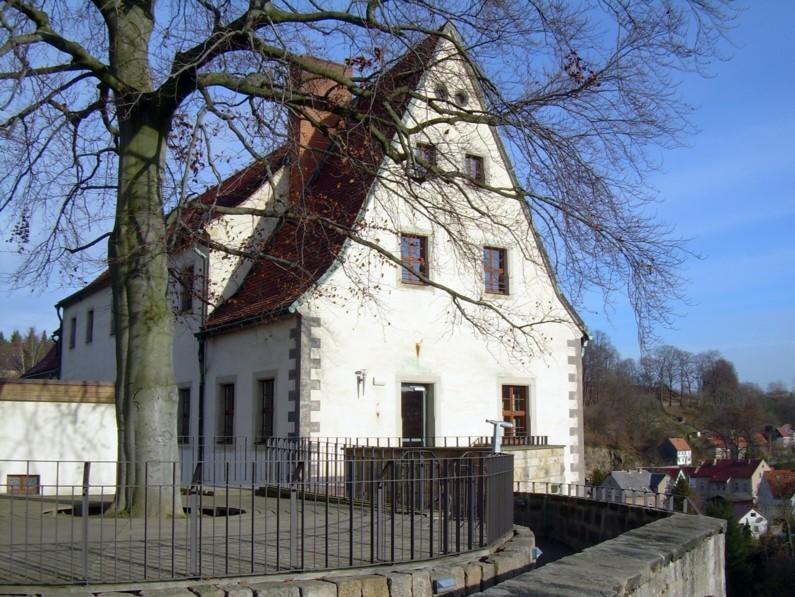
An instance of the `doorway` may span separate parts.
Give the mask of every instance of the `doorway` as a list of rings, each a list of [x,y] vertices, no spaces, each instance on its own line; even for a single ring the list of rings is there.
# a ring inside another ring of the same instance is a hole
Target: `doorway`
[[[433,384],[402,383],[401,388],[401,434],[404,445],[417,446],[431,446],[435,429],[433,413]]]

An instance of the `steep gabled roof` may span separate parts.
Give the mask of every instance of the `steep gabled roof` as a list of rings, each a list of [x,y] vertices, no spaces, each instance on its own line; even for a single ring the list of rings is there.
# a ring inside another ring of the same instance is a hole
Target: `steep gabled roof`
[[[719,460],[711,462],[706,462],[697,467],[695,471],[690,475],[694,478],[706,478],[714,482],[725,482],[731,479],[749,479],[763,462],[760,458],[751,460]]]
[[[220,216],[212,210],[213,206],[226,207],[238,207],[269,180],[285,163],[289,154],[289,148],[286,143],[261,159],[255,161],[233,174],[217,185],[211,187],[179,209],[178,222],[173,225],[170,233],[177,236],[172,238],[175,247],[180,247],[191,240],[191,235],[203,230],[208,222]]]
[[[635,491],[658,492],[660,484],[669,476],[663,472],[653,472],[641,470],[639,471],[613,471],[610,476],[620,489],[628,491]]]
[[[795,494],[795,471],[783,469],[781,470],[773,470],[767,471],[763,474],[763,478],[767,483],[774,499],[787,499],[791,497]]]
[[[691,449],[689,445],[684,438],[668,438],[668,442],[678,451],[690,451]]]
[[[255,260],[249,272],[237,292],[216,308],[210,316],[205,329],[210,332],[218,328],[254,319],[263,320],[276,317],[313,287],[335,262],[347,238],[345,230],[353,226],[371,189],[384,156],[383,148],[364,123],[348,124],[341,134],[346,147],[330,151],[316,173],[306,186],[297,209],[299,217],[283,220],[258,252],[262,257]],[[373,96],[379,99],[366,107],[370,117],[389,119],[383,103],[387,101],[396,114],[403,114],[408,106],[411,91],[416,88],[438,42],[437,36],[430,36],[404,56],[388,71],[378,78],[373,87]],[[385,136],[391,137],[395,130],[384,130]]]

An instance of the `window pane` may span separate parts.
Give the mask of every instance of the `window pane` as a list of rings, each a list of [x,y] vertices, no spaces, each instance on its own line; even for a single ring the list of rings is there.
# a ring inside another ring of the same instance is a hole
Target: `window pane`
[[[529,392],[527,386],[504,385],[502,388],[503,420],[511,423],[514,425],[513,429],[505,430],[505,436],[509,437],[520,436],[526,436],[528,432],[528,398]]]
[[[76,342],[76,331],[77,321],[76,317],[72,317],[70,321],[69,342],[69,348],[75,348]]]
[[[220,387],[220,410],[218,436],[219,434],[218,443],[232,443],[234,434],[234,420],[235,384],[222,384]]]
[[[179,388],[178,415],[178,438],[180,443],[187,443],[190,432],[190,388]]]
[[[89,310],[87,314],[86,327],[86,343],[91,343],[93,340],[94,310]]]
[[[180,283],[180,307],[179,309],[181,313],[192,312],[194,277],[194,271],[193,267],[188,267],[181,272],[179,283]]]
[[[416,271],[426,277],[428,276],[427,253],[427,238],[422,236],[408,235],[401,235],[401,261],[410,269],[403,269],[402,276],[402,281],[406,283],[419,284],[424,283],[420,277],[413,272]]]
[[[491,293],[507,294],[508,290],[507,265],[507,253],[505,249],[489,247],[484,247],[483,252],[484,280],[485,291]]]
[[[465,155],[465,162],[466,176],[474,182],[483,183],[485,178],[484,175],[483,158],[475,155]]]
[[[259,380],[258,410],[257,427],[257,435],[258,439],[262,439],[274,436],[274,379]]]

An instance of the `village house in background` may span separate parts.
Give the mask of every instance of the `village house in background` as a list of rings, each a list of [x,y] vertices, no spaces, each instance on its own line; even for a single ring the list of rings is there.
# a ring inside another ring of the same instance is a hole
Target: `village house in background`
[[[758,502],[760,510],[771,520],[780,520],[795,513],[795,471],[789,470],[770,470],[763,474],[758,493]]]
[[[762,535],[766,533],[768,529],[768,520],[760,511],[753,507],[753,505],[746,502],[733,504],[733,516],[738,523],[748,527],[753,537],[757,539]]]
[[[669,438],[660,446],[660,451],[669,464],[680,466],[688,466],[692,464],[692,449],[685,439],[681,438]]]
[[[618,501],[629,504],[646,505],[655,503],[656,496],[661,495],[664,500],[668,500],[674,484],[670,476],[664,473],[641,470],[635,471],[614,471],[601,482],[600,488],[618,492]],[[659,507],[664,507],[662,501]]]
[[[581,362],[586,329],[557,286],[551,268],[524,206],[489,191],[468,187],[469,200],[485,205],[496,221],[474,218],[466,240],[482,258],[474,270],[462,262],[445,230],[408,206],[394,185],[403,185],[432,203],[437,189],[421,176],[413,176],[380,155],[366,177],[336,155],[320,156],[328,144],[307,121],[292,119],[290,143],[195,199],[193,205],[275,209],[298,200],[310,211],[336,218],[342,227],[391,221],[395,230],[374,229],[410,270],[390,263],[338,233],[303,239],[292,222],[186,208],[181,221],[189,229],[171,256],[173,308],[177,318],[173,362],[179,391],[179,432],[185,453],[200,448],[233,456],[255,448],[270,437],[393,437],[417,445],[430,444],[436,436],[484,436],[492,431],[485,419],[508,420],[517,450],[532,436],[546,436],[550,457],[542,459],[543,481],[578,483],[584,482]],[[105,273],[56,305],[63,323],[58,346],[28,377],[57,376],[60,380],[112,382],[116,374],[109,274]],[[511,166],[496,131],[486,124],[434,125],[414,141],[416,154],[428,162],[459,170],[464,177],[499,188],[513,185]],[[455,53],[451,43],[429,38],[380,79],[375,94],[406,88],[436,98],[448,98],[463,109],[479,109],[483,100],[471,64]],[[424,282],[413,271],[452,288],[473,292],[501,309],[533,314],[540,343],[533,359],[516,359],[507,344],[481,336],[455,314],[447,293]],[[203,235],[220,245],[242,248],[257,239],[270,259],[235,258],[202,242]],[[405,120],[421,121],[433,116],[426,105],[404,96]],[[31,436],[24,458],[40,458],[39,439]],[[332,81],[301,79],[300,83],[332,91]],[[516,247],[516,230],[533,249],[528,255]],[[317,110],[316,117],[333,128],[336,117]],[[384,184],[375,173],[390,173],[390,185]],[[362,279],[370,298],[360,298]]]
[[[763,473],[772,469],[763,459],[753,460],[725,460],[707,461],[696,467],[690,475],[690,487],[695,498],[703,505],[713,498],[719,498],[731,502],[745,502],[756,503],[759,489]]]

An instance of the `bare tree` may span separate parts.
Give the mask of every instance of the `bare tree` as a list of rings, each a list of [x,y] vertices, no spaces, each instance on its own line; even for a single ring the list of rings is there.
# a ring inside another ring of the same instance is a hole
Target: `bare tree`
[[[0,10],[0,107],[2,210],[25,257],[19,280],[42,279],[83,266],[105,240],[113,288],[117,349],[117,409],[120,462],[132,463],[119,471],[118,508],[142,512],[144,462],[176,460],[176,401],[171,352],[174,322],[167,296],[169,243],[186,209],[231,210],[189,201],[197,188],[223,178],[224,170],[283,145],[287,120],[300,115],[329,140],[324,149],[352,162],[357,172],[377,175],[423,215],[449,230],[461,255],[473,257],[471,248],[458,234],[465,224],[489,217],[457,172],[412,156],[410,139],[421,138],[425,127],[440,123],[477,122],[496,127],[505,139],[518,176],[506,187],[479,186],[497,196],[526,205],[564,288],[577,301],[588,287],[625,291],[637,313],[642,338],[655,322],[667,321],[669,301],[681,292],[676,269],[685,256],[679,241],[650,217],[645,205],[652,197],[644,182],[656,162],[653,148],[673,144],[686,129],[686,107],[674,93],[674,72],[699,69],[711,58],[731,16],[721,0],[633,3],[610,0],[581,4],[472,0],[455,4],[435,0],[355,1],[324,9],[315,2],[272,2],[264,0],[184,0],[157,5],[153,0],[95,0],[85,3],[6,0]],[[464,109],[448,98],[410,94],[437,114],[427,124],[404,123],[398,105],[406,90],[374,103],[380,78],[405,52],[421,53],[424,36],[441,38],[478,62],[468,65],[478,78],[483,102]],[[462,319],[484,333],[508,327],[499,340],[537,345],[536,321],[502,312],[498,306],[456,289],[443,288]],[[256,216],[309,223],[307,232],[332,231],[397,264],[400,258],[354,227],[292,207]],[[433,204],[372,157],[383,156],[409,176],[417,164],[433,173],[436,187],[445,189]],[[293,83],[296,69],[331,81],[353,99],[342,103]],[[516,242],[529,256],[536,236],[515,228],[515,222],[493,221],[493,225],[515,231]],[[237,257],[267,259],[259,243],[228,248]],[[153,467],[147,472],[153,485],[170,483],[170,469]],[[335,68],[306,54],[333,60],[347,59],[350,69]],[[353,150],[352,134],[366,140],[366,156]],[[333,124],[318,114],[334,114]]]

